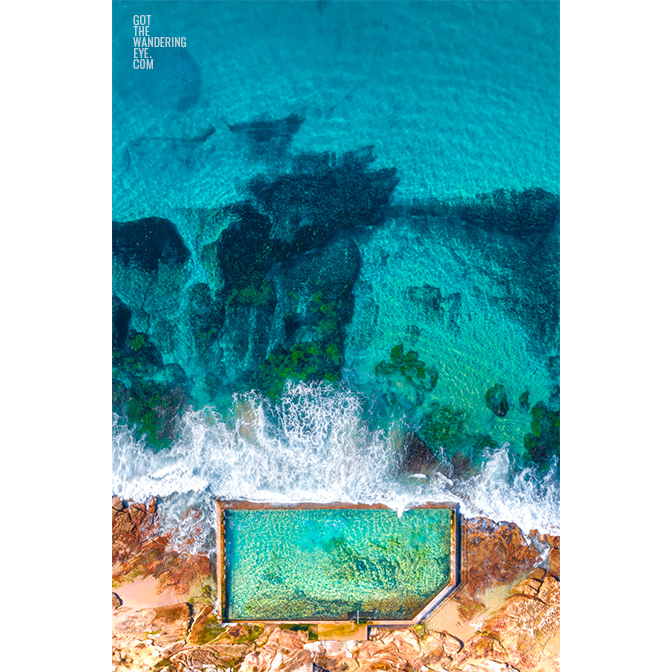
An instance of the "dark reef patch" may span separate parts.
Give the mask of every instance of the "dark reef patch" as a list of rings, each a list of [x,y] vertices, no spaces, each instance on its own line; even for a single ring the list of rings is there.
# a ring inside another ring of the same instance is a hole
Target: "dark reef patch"
[[[500,189],[490,193],[480,194],[464,202],[459,209],[459,216],[463,221],[509,233],[533,244],[539,243],[558,223],[560,208],[558,196],[537,187],[521,191]]]
[[[232,124],[225,122],[229,130],[243,139],[246,143],[252,155],[256,157],[265,155],[279,157],[285,155],[296,133],[297,133],[306,117],[294,113],[280,119],[271,119],[259,118],[244,122]]]
[[[393,376],[400,375],[417,390],[430,391],[436,386],[439,374],[435,367],[429,366],[421,360],[417,352],[412,350],[404,353],[404,347],[401,343],[392,348],[389,362],[384,360],[378,363],[376,370],[376,375]]]
[[[368,165],[374,161],[372,146],[337,157],[329,153],[300,155],[293,160],[292,171],[276,178],[260,176],[251,181],[249,188],[260,210],[274,222],[271,237],[284,242],[284,256],[296,255],[323,245],[338,232],[357,226],[376,226],[384,221],[392,193],[398,182],[395,169],[368,170]]]
[[[131,312],[128,306],[121,301],[117,296],[113,294],[112,301],[112,337],[113,353],[117,352],[123,348],[125,344],[129,329],[129,325],[131,317]]]
[[[441,304],[443,300],[440,289],[429,284],[425,284],[421,286],[414,286],[408,287],[406,294],[411,303],[421,308],[426,315],[436,319],[443,319],[444,311]]]
[[[560,456],[560,412],[549,408],[544,402],[538,402],[531,410],[532,420],[530,427],[531,432],[525,435],[524,444],[529,457],[534,463],[543,466],[548,466],[552,459]]]
[[[179,412],[188,399],[179,385],[145,380],[134,380],[128,388],[118,380],[113,387],[113,409],[121,416],[126,418],[137,440],[144,438],[148,446],[156,451],[168,448],[177,437],[176,423]]]
[[[221,275],[224,280],[227,293],[251,285],[258,287],[273,263],[277,260],[281,252],[281,243],[270,238],[271,222],[269,217],[257,211],[251,202],[242,202],[222,209],[222,216],[231,218],[232,222],[220,235],[216,243],[216,254]]]
[[[509,408],[508,398],[504,386],[497,382],[495,385],[488,389],[485,395],[485,401],[488,408],[498,417],[504,417],[507,415]]]
[[[173,223],[165,218],[151,217],[127,222],[113,222],[113,238],[112,242],[113,256],[116,260],[125,265],[135,265],[147,272],[157,271],[160,261],[165,264],[184,264],[190,259],[190,253]]]
[[[351,239],[335,239],[326,246],[278,266],[274,278],[278,286],[280,314],[282,318],[279,338],[269,356],[262,364],[254,379],[254,385],[275,398],[281,391],[285,380],[324,380],[334,382],[339,379],[344,360],[345,327],[352,319],[354,308],[352,289],[357,278],[361,261],[358,248]]]

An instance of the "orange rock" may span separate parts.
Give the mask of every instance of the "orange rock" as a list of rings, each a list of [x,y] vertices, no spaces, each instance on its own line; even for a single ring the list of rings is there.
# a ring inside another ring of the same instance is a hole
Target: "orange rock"
[[[509,598],[504,604],[482,627],[483,632],[475,636],[465,643],[465,648],[456,662],[464,662],[468,659],[472,662],[485,659],[493,659],[522,670],[533,670],[544,664],[553,665],[558,659],[553,644],[559,633],[559,582],[548,574],[539,589],[538,596],[534,598],[518,595]],[[484,633],[497,642],[501,649],[493,645],[491,649],[486,646],[489,640],[483,640]]]
[[[545,579],[539,590],[537,597],[543,602],[549,605],[559,602],[560,587],[559,582],[555,577],[549,574]]]
[[[113,502],[112,546],[113,580],[119,582],[130,579],[153,576],[158,580],[156,590],[160,593],[168,589],[184,595],[210,578],[212,573],[209,558],[204,555],[193,554],[183,557],[176,551],[167,549],[171,542],[169,538],[158,534],[158,520],[156,514],[157,500],[153,497],[148,506],[140,503],[133,503],[120,510],[118,501]],[[193,510],[185,514],[195,518],[201,516],[200,511]]]
[[[484,632],[477,632],[465,645],[464,649],[455,659],[455,663],[459,666],[483,659],[500,659],[506,655],[506,651],[499,640],[491,634]]]
[[[549,569],[550,573],[557,577],[561,576],[560,575],[560,552],[559,548],[552,548],[549,554]]]
[[[467,519],[463,527],[463,552],[465,559],[465,567],[463,567],[463,583],[461,589],[467,596],[475,597],[493,585],[511,583],[521,576],[531,571],[543,559],[532,545],[528,543],[518,526],[512,523],[497,523],[485,518]]]
[[[531,578],[527,578],[522,581],[511,589],[511,595],[522,595],[530,597],[536,597],[542,582]]]

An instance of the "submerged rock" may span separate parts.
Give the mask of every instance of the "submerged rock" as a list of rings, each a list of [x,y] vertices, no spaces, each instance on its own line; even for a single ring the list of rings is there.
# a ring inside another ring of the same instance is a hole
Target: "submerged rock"
[[[421,436],[434,451],[440,451],[443,447],[451,455],[454,450],[463,446],[465,435],[466,411],[433,402],[430,409],[422,418],[422,427],[420,431]]]
[[[249,121],[232,124],[227,124],[228,130],[244,139],[253,157],[263,156],[279,157],[285,154],[294,137],[306,118],[294,113],[286,117],[279,119],[256,118]]]
[[[524,444],[530,459],[538,465],[547,466],[554,457],[559,457],[560,451],[560,412],[551,409],[543,402],[538,402],[531,410],[532,420],[530,427],[531,432],[525,435]]]
[[[502,384],[496,383],[495,385],[487,390],[485,397],[487,407],[498,417],[504,417],[507,415],[509,408],[508,400],[505,388]]]
[[[374,159],[371,146],[360,150],[346,153],[338,158],[329,153],[300,155],[294,159],[292,172],[273,178],[259,177],[252,180],[249,187],[259,208],[273,221],[273,238],[285,241],[285,255],[296,255],[323,245],[338,232],[357,226],[369,227],[381,224],[385,218],[392,193],[398,182],[395,169],[368,170],[368,166]]]
[[[404,454],[401,469],[406,474],[426,474],[434,472],[440,464],[436,456],[422,439],[415,433],[411,433],[405,437],[403,448]]]
[[[521,191],[502,189],[489,193],[479,194],[459,207],[459,215],[463,221],[512,234],[528,242],[537,243],[542,239],[557,225],[560,209],[559,196],[537,187]]]
[[[156,217],[152,217],[128,222],[113,222],[113,233],[112,246],[114,259],[126,266],[134,265],[149,273],[158,271],[159,262],[168,265],[180,265],[186,263],[190,257],[190,252],[184,243],[175,226],[170,220]]]
[[[295,259],[287,260],[275,268],[271,278],[277,288],[277,306],[274,321],[276,328],[272,350],[259,367],[254,379],[254,386],[275,398],[281,391],[286,380],[303,381],[322,380],[337,381],[344,361],[345,330],[354,313],[354,299],[352,289],[358,276],[361,260],[357,246],[352,240],[336,238],[326,245]]]
[[[407,382],[417,391],[432,391],[437,384],[439,375],[436,367],[430,366],[420,359],[417,351],[411,350],[405,353],[403,344],[399,343],[391,349],[389,362],[384,360],[378,363],[375,370],[376,375],[401,378]]]
[[[530,407],[529,404],[529,400],[530,394],[529,390],[526,390],[520,394],[519,399],[519,404],[520,408],[527,411]]]
[[[112,303],[112,335],[113,353],[122,349],[125,345],[128,334],[131,312],[127,305],[122,302],[117,296],[113,294]]]
[[[149,447],[156,451],[168,448],[176,437],[176,422],[179,413],[187,401],[186,392],[179,385],[135,378],[128,387],[118,382],[114,401],[116,410],[133,428],[133,433],[137,440],[144,439]]]
[[[436,319],[443,319],[444,311],[441,305],[443,299],[442,298],[440,289],[429,284],[425,284],[421,286],[412,286],[407,289],[407,296],[411,302],[422,309],[427,316]]]

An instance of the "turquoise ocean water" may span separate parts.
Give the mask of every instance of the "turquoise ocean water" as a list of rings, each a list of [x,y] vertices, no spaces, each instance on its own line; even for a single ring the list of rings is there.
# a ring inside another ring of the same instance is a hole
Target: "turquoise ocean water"
[[[282,502],[319,501],[382,502],[398,511],[423,501],[460,501],[465,513],[515,521],[524,529],[559,530],[559,3],[553,2],[113,2],[113,492],[131,500],[159,495],[166,503],[166,524],[181,524],[186,540],[194,531],[184,512],[195,503],[210,515],[212,497]],[[186,47],[150,47],[153,69],[133,69],[134,15],[150,15],[149,36],[186,38]],[[214,553],[214,538],[205,530],[196,543]]]

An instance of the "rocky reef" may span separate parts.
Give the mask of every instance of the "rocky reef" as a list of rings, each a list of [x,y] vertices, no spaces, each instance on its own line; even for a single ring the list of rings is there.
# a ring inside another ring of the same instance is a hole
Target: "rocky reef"
[[[527,539],[513,523],[498,523],[483,517],[462,520],[461,582],[457,590],[439,605],[422,624],[412,627],[369,627],[368,640],[361,630],[341,633],[314,625],[283,625],[252,623],[219,624],[215,616],[214,568],[206,555],[175,549],[170,531],[160,532],[160,505],[155,498],[143,504],[113,499],[113,626],[112,653],[114,670],[185,672],[229,670],[236,672],[292,672],[314,664],[332,672],[398,672],[416,670],[424,672],[559,672],[560,538],[532,532]],[[152,588],[141,596],[137,588],[143,584]],[[188,514],[198,519],[202,512],[192,511]]]

